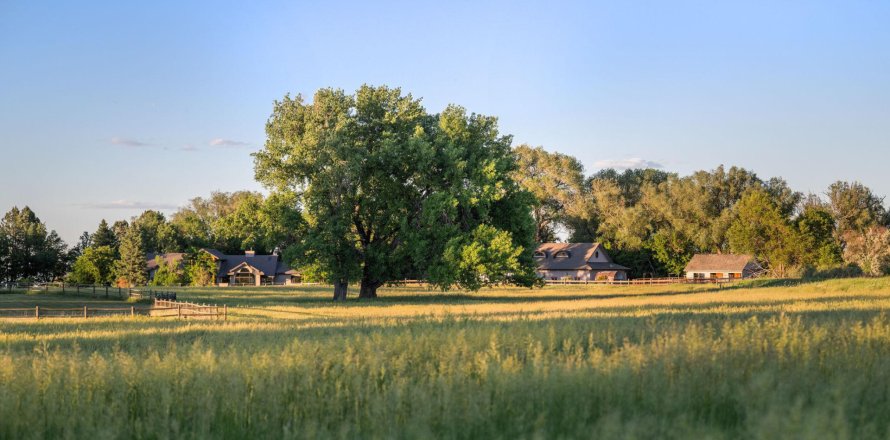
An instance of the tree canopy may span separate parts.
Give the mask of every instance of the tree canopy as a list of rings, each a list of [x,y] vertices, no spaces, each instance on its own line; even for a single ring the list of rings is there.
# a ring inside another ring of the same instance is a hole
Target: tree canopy
[[[264,149],[254,155],[256,179],[278,193],[295,195],[303,208],[308,230],[292,255],[306,263],[316,264],[335,285],[335,298],[343,298],[349,281],[361,280],[360,297],[373,298],[379,285],[411,276],[423,276],[443,289],[472,277],[470,267],[445,249],[455,249],[481,238],[481,225],[495,229],[500,241],[508,236],[511,250],[502,256],[519,254],[517,270],[504,277],[479,276],[465,286],[470,288],[502,282],[530,285],[532,268],[533,226],[530,215],[533,198],[511,179],[517,163],[510,147],[511,137],[498,135],[496,118],[467,113],[463,108],[451,105],[440,114],[429,114],[415,97],[402,94],[399,88],[363,86],[350,96],[341,90],[320,89],[308,104],[299,96],[276,101],[266,128],[267,140]]]

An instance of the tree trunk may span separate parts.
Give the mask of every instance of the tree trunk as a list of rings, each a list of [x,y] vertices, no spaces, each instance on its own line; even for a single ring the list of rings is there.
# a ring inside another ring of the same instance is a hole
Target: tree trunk
[[[363,278],[361,282],[359,297],[361,299],[370,299],[377,298],[377,289],[382,283],[368,279]]]
[[[344,301],[346,300],[348,284],[345,280],[339,280],[334,283],[334,294],[333,301]]]

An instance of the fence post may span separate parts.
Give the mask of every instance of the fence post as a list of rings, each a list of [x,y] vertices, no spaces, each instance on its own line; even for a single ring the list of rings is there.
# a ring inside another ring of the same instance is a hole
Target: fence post
[[[87,306],[84,306],[83,309],[83,317],[86,318],[87,318],[88,315]]]
[[[135,307],[133,306],[131,306],[131,317],[135,316]]]
[[[105,288],[105,297],[107,298],[109,297],[108,286],[106,283]]]
[[[227,321],[227,304],[224,304],[224,321]]]
[[[93,284],[92,289],[93,296],[95,296],[96,291],[96,287],[95,284]]]
[[[181,320],[182,314],[181,315],[182,307],[180,304],[178,307],[178,318],[180,318]]]
[[[64,294],[66,293],[65,288],[65,284],[66,283],[62,282],[62,293]]]
[[[120,286],[118,285],[117,289],[118,291],[118,297],[121,298],[122,298],[122,294]]]
[[[35,306],[35,319],[39,320],[39,306]]]

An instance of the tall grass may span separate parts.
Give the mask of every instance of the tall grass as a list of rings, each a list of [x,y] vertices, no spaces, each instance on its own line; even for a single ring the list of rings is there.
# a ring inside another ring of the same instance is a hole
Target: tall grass
[[[382,312],[403,305],[329,307],[339,315],[292,319],[288,313],[254,311],[231,323],[159,321],[140,318],[3,322],[0,330],[0,438],[207,438],[419,438],[665,438],[886,438],[890,431],[890,321],[885,313],[890,280],[841,281],[791,287],[762,287],[690,295],[716,295],[706,301],[673,307],[658,290],[635,291],[632,298],[613,297],[611,290],[595,292],[611,311],[596,315],[595,298],[565,300],[537,315],[528,303],[495,299],[521,295],[518,291],[490,292],[498,311],[479,313],[463,303],[443,313],[428,314],[415,310],[417,303],[391,316]],[[739,296],[754,298],[734,309],[724,306]],[[328,306],[311,306],[302,311],[310,314]],[[801,299],[824,299],[811,307]],[[536,299],[531,302],[543,307],[551,303]],[[506,315],[500,313],[523,308],[528,310]],[[798,299],[783,303],[782,295]]]

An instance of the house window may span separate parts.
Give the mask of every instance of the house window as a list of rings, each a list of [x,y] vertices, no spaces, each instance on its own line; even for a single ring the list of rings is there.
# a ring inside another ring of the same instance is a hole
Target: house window
[[[599,258],[599,252],[597,251],[595,251],[595,258]]]
[[[253,273],[252,274],[249,268],[243,267],[237,271],[234,277],[234,283],[237,285],[256,285],[256,279]]]
[[[558,251],[554,256],[555,259],[563,259],[570,258],[570,253],[567,251]]]
[[[545,258],[545,256],[544,252],[540,251],[536,251],[534,254],[534,258],[539,259]]]
[[[705,278],[705,277],[704,273],[693,273],[693,278],[697,279],[701,279]]]

